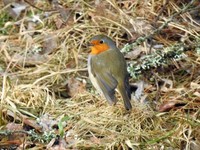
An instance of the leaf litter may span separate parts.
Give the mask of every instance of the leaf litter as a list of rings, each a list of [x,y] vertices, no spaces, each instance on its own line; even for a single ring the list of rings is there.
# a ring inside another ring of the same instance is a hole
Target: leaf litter
[[[194,0],[187,10],[188,1],[134,1],[130,0],[124,1],[102,1],[98,0],[92,1],[33,1],[12,1],[0,2],[1,11],[0,32],[0,46],[1,104],[0,113],[1,117],[0,148],[21,148],[60,149],[183,149],[199,149],[200,137],[199,132],[200,128],[199,113],[200,95],[199,87],[200,83],[199,60],[199,17],[198,13],[200,2]],[[114,106],[108,106],[107,102],[94,91],[88,79],[87,68],[87,56],[89,52],[88,41],[94,35],[104,33],[114,39],[118,47],[122,48],[128,62],[133,65],[143,63],[145,57],[156,52],[161,56],[160,51],[182,41],[184,45],[192,46],[185,52],[186,56],[179,60],[172,59],[162,66],[146,69],[137,79],[131,78],[130,83],[136,85],[136,96],[140,101],[131,100],[134,109],[130,112],[125,111],[121,100]],[[139,40],[144,42],[132,47],[130,52],[126,54],[126,45]],[[150,36],[143,41],[143,36]],[[144,85],[137,84],[140,80]],[[162,25],[166,27],[160,29]]]

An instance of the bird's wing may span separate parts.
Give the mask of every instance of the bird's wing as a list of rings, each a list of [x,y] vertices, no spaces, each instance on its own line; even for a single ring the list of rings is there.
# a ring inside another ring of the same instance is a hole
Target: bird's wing
[[[116,103],[115,90],[117,86],[118,83],[116,79],[110,74],[106,72],[102,72],[102,73],[95,74],[97,75],[95,77],[98,84],[104,95],[110,104]]]
[[[109,67],[108,69],[107,64],[100,60],[99,57],[89,57],[89,60],[90,70],[92,74],[96,80],[98,86],[103,93],[106,98],[110,104],[116,103],[115,90],[118,84],[117,80],[115,79],[109,71]]]

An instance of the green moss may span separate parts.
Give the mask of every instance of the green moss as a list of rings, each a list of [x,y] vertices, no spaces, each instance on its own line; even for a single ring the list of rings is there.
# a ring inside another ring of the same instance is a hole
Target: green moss
[[[0,34],[7,35],[8,35],[9,31],[12,27],[9,25],[5,27],[5,25],[7,22],[12,20],[12,18],[7,14],[9,13],[3,12],[1,13],[0,14]]]

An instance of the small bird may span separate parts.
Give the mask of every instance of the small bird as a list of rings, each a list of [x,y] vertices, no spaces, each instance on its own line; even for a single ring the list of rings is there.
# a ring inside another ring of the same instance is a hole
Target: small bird
[[[91,51],[88,58],[88,67],[89,77],[93,85],[97,90],[98,92],[103,93],[103,94],[110,105],[112,105],[116,104],[117,100],[115,94],[115,90],[117,89],[120,93],[123,99],[126,110],[130,110],[132,107],[130,101],[131,95],[129,82],[126,62],[123,55],[120,51],[116,46],[115,42],[112,39],[105,35],[97,35],[92,38],[90,42],[91,46]]]

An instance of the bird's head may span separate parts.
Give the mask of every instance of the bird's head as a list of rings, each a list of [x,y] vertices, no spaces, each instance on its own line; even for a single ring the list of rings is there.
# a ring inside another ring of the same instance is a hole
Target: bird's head
[[[115,42],[110,38],[105,35],[97,35],[93,37],[93,39],[92,37],[90,41],[91,47],[91,54],[96,55],[96,54],[100,54],[102,52],[106,51],[110,49],[112,49],[116,47],[115,44]]]

